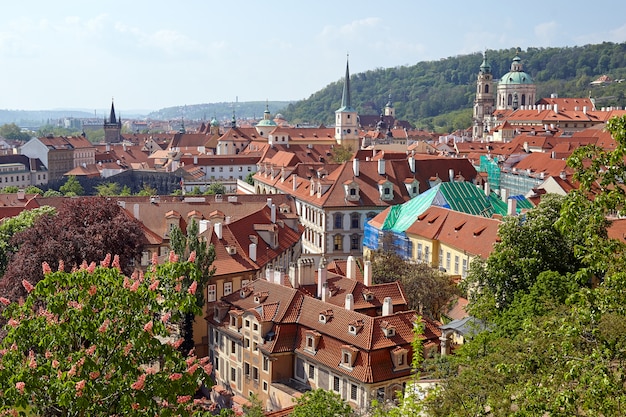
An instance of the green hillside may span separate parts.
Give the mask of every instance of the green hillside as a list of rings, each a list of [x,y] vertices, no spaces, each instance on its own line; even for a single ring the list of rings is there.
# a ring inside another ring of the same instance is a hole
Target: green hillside
[[[283,108],[292,102],[287,101],[250,101],[235,103],[231,102],[209,103],[170,107],[161,109],[157,111],[149,113],[147,119],[166,120],[173,120],[183,118],[187,120],[210,120],[214,117],[218,120],[230,120],[235,112],[238,118],[262,118],[267,105],[272,114],[275,114],[277,109]]]
[[[379,114],[391,95],[397,118],[407,120],[417,126],[448,129],[465,128],[470,125],[477,73],[483,57],[481,52],[446,58],[438,61],[420,62],[415,65],[373,70],[351,75],[352,105],[356,107],[360,114]],[[537,85],[537,97],[548,97],[555,92],[560,97],[587,97],[590,93],[596,100],[598,106],[626,106],[625,96],[626,82],[591,88],[589,83],[605,73],[613,79],[626,79],[626,43],[617,44],[606,42],[602,44],[560,48],[530,48],[519,52],[525,71],[531,75]],[[289,105],[279,111],[292,123],[333,123],[334,111],[340,107],[343,78],[312,95],[307,99]],[[516,54],[516,47],[505,50],[487,50],[487,55],[495,80],[509,71],[512,59]]]

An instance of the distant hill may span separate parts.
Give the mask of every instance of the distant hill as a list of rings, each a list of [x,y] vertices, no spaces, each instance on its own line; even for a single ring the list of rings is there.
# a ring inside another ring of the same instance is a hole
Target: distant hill
[[[483,58],[482,53],[477,53],[446,58],[438,61],[420,62],[414,65],[383,69],[381,68],[351,75],[351,102],[361,114],[379,114],[391,95],[397,118],[407,120],[413,124],[433,129],[442,126],[449,131],[470,126],[477,73]],[[617,44],[606,42],[601,44],[578,47],[550,48],[529,48],[519,53],[525,71],[531,75],[537,85],[537,98],[548,97],[555,92],[560,97],[595,97],[598,106],[626,106],[625,94],[626,82],[591,88],[590,83],[605,73],[614,80],[626,78],[626,43]],[[343,83],[342,78],[305,99],[289,105],[280,111],[290,123],[333,123],[334,111],[340,107]],[[512,59],[516,54],[516,47],[504,50],[490,50],[486,51],[495,81],[509,71]]]
[[[221,121],[226,120],[231,120],[234,112],[237,118],[254,118],[258,119],[262,118],[267,105],[273,117],[279,110],[294,102],[288,101],[250,101],[231,103],[233,102],[209,103],[171,107],[165,108],[148,114],[146,118],[160,120],[173,120],[183,118],[187,120],[210,120],[214,118]]]
[[[0,124],[14,123],[21,127],[37,127],[48,124],[53,123],[62,118],[88,118],[93,117],[93,114],[85,111],[73,110],[44,110],[38,111],[16,110],[4,110],[0,109]]]

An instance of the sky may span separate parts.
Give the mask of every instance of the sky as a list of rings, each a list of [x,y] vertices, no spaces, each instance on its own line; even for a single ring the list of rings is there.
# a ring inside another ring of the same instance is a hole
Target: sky
[[[351,73],[408,65],[493,49],[579,46],[604,42],[626,42],[626,1],[596,4],[580,0],[527,0],[520,2],[475,2],[464,0],[433,1],[413,0],[399,1],[301,0],[243,1],[180,0],[176,1],[112,0],[97,1],[83,0],[21,0],[3,2],[0,17],[0,109],[21,110],[79,109],[101,113],[110,108],[112,99],[120,112],[152,111],[167,107],[220,102],[304,99],[343,77],[348,55]]]

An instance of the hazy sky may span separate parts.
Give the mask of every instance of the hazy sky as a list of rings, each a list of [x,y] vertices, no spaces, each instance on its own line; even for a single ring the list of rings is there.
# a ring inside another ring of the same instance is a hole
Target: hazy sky
[[[571,46],[595,43],[626,41],[626,1],[597,3],[579,0],[528,0],[520,2],[428,1],[269,0],[265,1],[209,0],[148,1],[138,0],[58,0],[3,1],[0,17],[0,109],[19,109],[30,110],[72,108],[100,111],[109,108],[112,97],[118,110],[155,110],[165,107],[213,102],[267,100],[296,100],[305,98],[344,76],[346,56],[349,52],[351,73],[417,63],[490,49]]]

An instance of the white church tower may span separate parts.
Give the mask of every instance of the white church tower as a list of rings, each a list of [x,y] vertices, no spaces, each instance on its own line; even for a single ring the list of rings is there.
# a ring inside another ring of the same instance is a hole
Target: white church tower
[[[338,144],[343,146],[347,149],[354,151],[359,149],[359,144],[357,112],[351,105],[350,90],[350,78],[348,60],[346,66],[346,72],[343,89],[341,107],[335,111],[335,138]]]

